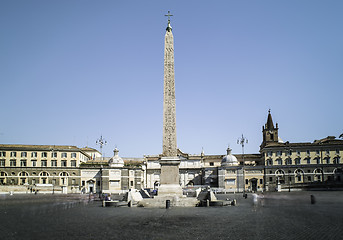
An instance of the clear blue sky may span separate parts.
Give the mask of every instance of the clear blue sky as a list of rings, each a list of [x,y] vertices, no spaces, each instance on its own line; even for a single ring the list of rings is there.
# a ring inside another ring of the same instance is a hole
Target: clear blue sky
[[[184,152],[193,154],[200,153],[203,146],[205,154],[224,154],[229,143],[233,149],[233,153],[241,153],[241,148],[236,142],[242,133],[250,140],[245,149],[249,153],[257,153],[262,139],[261,129],[267,118],[268,109],[271,108],[274,123],[279,122],[279,135],[284,141],[297,142],[311,142],[329,135],[338,136],[343,132],[342,92],[343,86],[343,1],[290,0],[286,1],[263,0],[255,1],[117,1],[66,0],[52,1],[2,0],[0,4],[0,101],[1,107],[0,130],[0,143],[71,145],[97,147],[95,141],[102,135],[109,142],[104,148],[105,156],[111,156],[115,145],[119,148],[121,157],[139,157],[162,153],[163,63],[163,47],[167,19],[165,15],[169,9],[174,16],[171,21],[175,44],[175,68],[178,147]]]

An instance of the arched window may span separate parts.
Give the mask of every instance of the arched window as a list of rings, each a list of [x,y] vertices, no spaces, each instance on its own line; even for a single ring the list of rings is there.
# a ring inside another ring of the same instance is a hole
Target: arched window
[[[320,169],[318,168],[314,170],[314,180],[317,181],[322,181],[323,179],[322,180],[323,171]]]
[[[334,164],[340,164],[340,157],[338,156],[337,155],[334,159]]]
[[[68,181],[67,181],[69,174],[68,172],[62,172],[59,174],[60,178],[60,184],[63,185],[68,185]]]
[[[47,184],[48,183],[48,179],[47,181],[49,174],[48,172],[43,172],[45,171],[39,173],[40,181],[41,184]]]
[[[29,174],[27,172],[23,171],[21,173],[20,171],[18,175],[19,177],[19,184],[22,185],[27,184],[28,182],[28,178]]]
[[[18,176],[22,177],[29,176],[29,174],[27,172],[23,171],[21,172],[19,172]]]
[[[67,172],[62,172],[58,175],[61,176],[69,176],[69,173]]]
[[[276,169],[275,175],[276,177],[276,181],[282,184],[285,182],[285,177],[284,179],[285,173],[283,170],[279,169],[277,171]]]
[[[335,181],[341,182],[343,178],[343,169],[341,168],[336,168],[335,170],[334,168],[333,174],[334,172],[334,177]]]
[[[2,171],[1,173],[0,171],[0,185],[2,185],[6,184],[6,177],[9,175],[7,173]]]
[[[38,175],[41,176],[49,176],[49,173],[45,172],[42,172]]]
[[[268,159],[267,162],[267,166],[272,166],[273,164],[273,160],[272,159]]]
[[[292,165],[292,159],[291,158],[288,158],[285,160],[285,164],[288,165]]]
[[[320,164],[321,162],[319,157],[317,157],[315,158],[316,164]]]
[[[275,160],[277,164],[278,165],[282,165],[282,160],[283,159],[279,158]]]
[[[295,177],[295,182],[300,183],[304,181],[304,171],[301,169],[297,169],[294,171]]]

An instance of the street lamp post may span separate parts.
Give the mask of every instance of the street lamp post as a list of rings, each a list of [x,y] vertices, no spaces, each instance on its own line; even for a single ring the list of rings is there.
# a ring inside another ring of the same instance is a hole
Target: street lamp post
[[[289,146],[286,151],[287,151],[288,158],[286,159],[288,167],[288,189],[290,193],[291,189],[291,177],[292,179],[291,174],[292,176],[291,171],[291,166],[289,165],[292,165],[292,160],[291,156],[292,154],[292,150]]]
[[[106,145],[107,143],[107,142],[102,136],[101,134],[101,136],[97,141],[96,139],[96,144],[100,145],[100,150],[102,158],[103,157],[103,153],[102,149],[103,145]]]
[[[103,165],[101,165],[100,168],[100,176],[99,189],[100,187],[99,192],[99,198],[102,199],[102,184],[103,170]]]
[[[51,159],[54,157],[54,148],[51,148]],[[53,189],[52,194],[54,194],[54,178],[53,176],[52,183],[53,187],[52,185]],[[51,161],[51,162],[52,162],[53,161]],[[49,179],[49,178],[48,177],[48,179]]]
[[[243,169],[242,167],[243,171],[243,197],[246,197],[245,188],[245,168],[244,151],[244,147],[247,142],[248,144],[248,139],[243,136],[243,133],[242,136],[237,140],[237,144],[240,144],[242,147],[242,153],[243,165]]]

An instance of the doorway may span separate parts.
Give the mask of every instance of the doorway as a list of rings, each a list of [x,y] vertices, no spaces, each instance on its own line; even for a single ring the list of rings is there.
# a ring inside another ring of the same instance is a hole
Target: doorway
[[[257,180],[258,179],[254,178],[250,180],[251,182],[251,188],[253,192],[256,192],[257,190]]]

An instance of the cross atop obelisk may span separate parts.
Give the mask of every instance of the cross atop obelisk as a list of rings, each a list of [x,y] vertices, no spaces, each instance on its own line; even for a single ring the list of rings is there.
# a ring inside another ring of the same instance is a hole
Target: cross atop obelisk
[[[172,29],[172,28],[170,24],[170,17],[174,15],[172,15],[171,16],[170,11],[168,11],[168,14],[164,15],[168,17],[168,24],[166,29],[169,33]]]
[[[173,35],[171,31],[170,20],[170,11],[168,11],[168,14],[164,16],[168,16],[168,26],[166,30],[165,38],[164,61],[164,92],[163,115],[163,156],[168,157],[177,157],[176,131],[176,118],[175,95],[175,90],[174,67],[174,52]]]
[[[170,23],[170,16],[174,16],[170,14],[170,11],[167,12],[169,13],[164,16],[168,16],[168,23]]]

